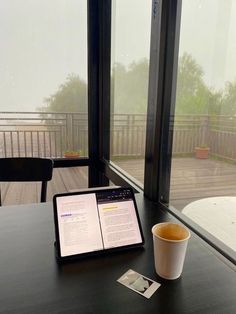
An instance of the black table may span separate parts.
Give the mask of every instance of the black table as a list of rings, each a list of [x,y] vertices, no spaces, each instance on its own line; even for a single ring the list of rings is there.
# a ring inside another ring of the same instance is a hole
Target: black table
[[[183,274],[181,278],[175,281],[168,281],[162,280],[155,274],[153,256],[151,226],[159,222],[172,219],[168,214],[157,209],[155,205],[148,201],[143,199],[142,195],[138,195],[137,199],[146,243],[144,249],[140,249],[83,259],[74,263],[58,266],[54,257],[54,230],[52,204],[50,203],[1,207],[0,213],[0,313],[80,313],[84,314],[89,313],[123,313],[189,313],[236,313],[236,278],[235,269],[225,262],[201,240],[193,234],[189,242]],[[124,287],[116,281],[124,272],[131,268],[163,284],[149,300]]]

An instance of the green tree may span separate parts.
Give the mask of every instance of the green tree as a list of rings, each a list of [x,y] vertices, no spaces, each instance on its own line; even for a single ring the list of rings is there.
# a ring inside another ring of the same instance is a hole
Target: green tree
[[[147,105],[148,79],[148,72],[149,68],[147,59],[143,59],[138,62],[131,63],[127,68],[123,65],[118,63],[114,65],[112,70],[111,85],[111,101],[114,106],[114,113],[146,113]],[[44,105],[40,108],[40,111],[53,112],[87,112],[87,85],[84,81],[80,79],[78,75],[72,74],[67,77],[65,84],[64,82],[55,93],[44,99]]]
[[[53,125],[58,126],[58,119],[66,117],[62,112],[66,112],[73,113],[73,112],[86,113],[87,111],[87,85],[79,76],[74,74],[70,74],[67,78],[64,84],[60,85],[58,89],[55,93],[48,97],[44,99],[44,106],[38,109],[43,112],[45,112],[41,114],[42,120],[49,130]],[[78,141],[78,138],[72,138],[73,134],[71,130],[72,125],[70,123],[66,123],[67,128],[62,130],[64,131],[61,133],[56,133],[56,139],[57,143],[61,143],[61,150],[68,150],[81,149],[81,143],[75,141]],[[83,153],[86,154],[86,148],[85,146]]]
[[[216,116],[221,114],[221,110],[223,103],[223,92],[220,90],[210,90],[209,92],[208,109],[208,113],[213,116]]]
[[[59,86],[59,89],[55,93],[48,97],[44,99],[45,106],[38,108],[42,111],[51,112],[87,112],[87,85],[79,76],[74,74],[70,74],[67,78],[65,83]]]
[[[111,98],[113,102],[114,110],[115,113],[146,113],[147,108],[148,86],[148,76],[149,64],[147,59],[143,59],[139,61],[131,63],[127,68],[123,64],[118,63],[113,66],[112,72],[111,85],[112,87]]]
[[[177,82],[176,107],[176,114],[211,114],[215,115],[220,114],[223,99],[222,92],[211,89],[206,85],[203,79],[204,72],[201,67],[190,54],[184,53],[179,60]],[[148,89],[149,64],[147,59],[143,59],[139,61],[131,63],[127,68],[123,64],[117,63],[112,67],[111,86],[111,102],[114,113],[146,113],[147,107]],[[60,85],[56,92],[44,100],[44,106],[39,109],[48,112],[87,112],[87,84],[78,75],[72,74],[67,77],[65,84]],[[227,84],[224,100],[227,108],[226,112],[232,112],[235,102],[231,105],[233,99],[236,99],[236,82]]]
[[[179,60],[177,82],[176,107],[176,114],[207,114],[209,110],[209,101],[213,96],[216,97],[215,93],[210,91],[206,84],[204,83],[203,76],[204,73],[202,69],[193,58],[190,54],[184,53]]]
[[[225,86],[223,101],[222,107],[221,110],[221,114],[226,115],[236,115],[236,80],[232,81],[234,82],[227,82]]]

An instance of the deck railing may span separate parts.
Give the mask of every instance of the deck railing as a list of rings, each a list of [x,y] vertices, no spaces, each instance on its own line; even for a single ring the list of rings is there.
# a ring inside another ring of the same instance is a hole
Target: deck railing
[[[213,156],[228,160],[236,161],[236,117],[223,115],[214,116],[208,115],[178,115],[171,119],[174,125],[173,140],[173,153],[177,155],[182,154],[192,154],[196,146],[207,145],[210,149],[210,154]]]
[[[87,114],[83,113],[58,113],[52,112],[48,113],[40,112],[2,112],[0,115],[0,157],[30,157],[62,157],[65,150],[81,150],[83,155],[87,155],[88,130],[87,123]]]
[[[69,150],[81,150],[82,155],[86,156],[88,152],[88,128],[87,113],[26,112],[2,112],[0,115],[0,157],[22,156],[51,157],[55,158],[63,156],[64,151]],[[195,146],[203,145],[208,145],[212,155],[231,160],[236,160],[236,117],[222,116],[196,115],[178,115],[171,118],[171,123],[173,130],[173,154],[193,154]],[[143,157],[145,150],[146,126],[146,114],[114,114],[111,118],[111,156],[128,156]]]

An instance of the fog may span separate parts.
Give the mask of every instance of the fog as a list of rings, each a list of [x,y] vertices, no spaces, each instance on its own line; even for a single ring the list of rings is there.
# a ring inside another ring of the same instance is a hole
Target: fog
[[[58,86],[64,82],[69,73],[74,73],[79,74],[82,78],[86,79],[87,75],[87,12],[87,6],[86,1],[76,0],[0,0],[0,23],[1,53],[0,63],[1,73],[0,90],[1,100],[0,107],[1,111],[6,110],[27,111],[34,110],[43,104],[44,98],[52,94],[57,90]]]
[[[1,71],[0,90],[1,99],[0,106],[0,111],[33,111],[42,106],[45,98],[53,94],[66,79],[69,74],[74,73],[87,81],[87,0],[1,0],[0,5],[0,28],[1,48],[0,67]],[[228,0],[183,0],[180,46],[180,55],[184,52],[190,53],[201,66],[204,72],[204,78],[207,84],[215,88],[223,88],[226,81],[236,79],[236,64],[235,60],[236,50],[236,1]],[[118,0],[113,4],[112,49],[112,63],[120,62],[127,66],[132,62],[145,58],[149,58],[149,46],[151,18],[151,0]]]
[[[204,78],[208,86],[216,88],[223,88],[226,81],[231,81],[236,79],[236,0],[183,0],[182,11],[180,39],[180,56],[183,52],[187,52],[191,54],[202,68],[204,72]]]

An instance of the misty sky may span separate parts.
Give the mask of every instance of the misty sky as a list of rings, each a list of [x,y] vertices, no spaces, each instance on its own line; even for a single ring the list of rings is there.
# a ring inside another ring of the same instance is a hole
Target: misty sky
[[[184,52],[190,53],[201,66],[205,74],[204,78],[209,87],[223,88],[226,81],[227,81],[236,79],[236,0],[183,0],[180,39],[180,55]]]
[[[1,98],[0,111],[31,111],[43,105],[43,99],[54,93],[70,73],[78,73],[82,79],[87,80],[87,0],[0,0],[0,26],[1,48],[0,68],[1,72],[0,91]],[[180,46],[180,55],[185,51],[191,54],[202,67],[205,73],[205,80],[209,86],[223,87],[225,81],[236,79],[236,0],[183,0]],[[127,65],[144,57],[149,58],[149,41],[151,20],[151,0],[117,0],[113,5],[112,50],[112,61]]]
[[[74,73],[79,74],[82,78],[86,79],[87,75],[87,6],[87,0],[0,0],[0,22],[1,52],[0,64],[1,72],[0,91],[1,99],[0,110],[16,110],[20,111],[29,110],[33,110],[43,104],[43,99],[54,93],[60,84],[64,82],[69,73]]]

